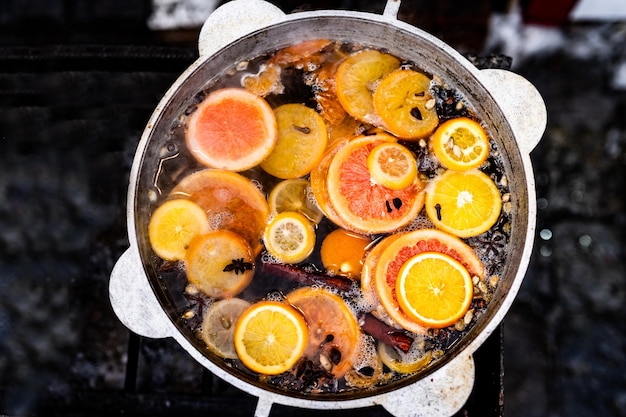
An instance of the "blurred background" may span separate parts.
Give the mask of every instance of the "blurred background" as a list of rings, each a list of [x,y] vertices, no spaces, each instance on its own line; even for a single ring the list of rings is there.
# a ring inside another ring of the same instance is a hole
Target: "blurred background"
[[[204,0],[3,0],[0,4],[0,280],[0,416],[201,415],[219,411],[232,415],[251,416],[255,401],[206,372],[172,340],[149,340],[130,333],[115,317],[108,300],[108,278],[115,262],[128,245],[126,230],[126,193],[130,166],[141,132],[164,91],[195,58],[199,27],[220,2]],[[495,385],[495,396],[478,393],[459,415],[484,416],[626,416],[626,197],[626,3],[622,0],[477,0],[473,2],[404,0],[398,17],[439,37],[468,56],[486,57],[493,54],[512,58],[512,69],[536,85],[548,107],[548,125],[543,139],[531,155],[534,164],[539,209],[535,246],[528,273],[513,307],[477,364],[478,384]],[[309,2],[273,1],[286,12],[325,8],[383,12],[383,1],[345,0]],[[271,415],[336,415],[276,407]],[[380,408],[361,410],[358,415],[389,415]]]

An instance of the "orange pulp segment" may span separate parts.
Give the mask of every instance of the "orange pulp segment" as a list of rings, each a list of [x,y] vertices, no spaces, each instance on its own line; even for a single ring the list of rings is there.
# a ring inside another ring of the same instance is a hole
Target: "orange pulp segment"
[[[208,218],[206,212],[199,206],[190,200],[182,199],[173,199],[165,202],[155,210],[150,219],[148,230],[149,240],[153,250],[160,257],[165,260],[180,260],[184,258],[188,245],[195,236],[209,232],[209,227]]]
[[[302,104],[292,103],[279,106],[274,111],[278,129],[278,139],[276,145],[269,155],[260,164],[261,168],[273,176],[284,179],[301,177],[308,174],[320,161],[327,145],[328,135],[324,119],[314,110]]]
[[[229,359],[235,359],[238,357],[234,346],[234,336],[235,324],[242,313],[252,305],[248,301],[238,298],[229,298],[214,302],[208,309],[203,318],[201,329],[201,335],[207,346],[212,352],[221,357]]]
[[[396,190],[400,190],[407,187],[416,181],[417,173],[417,161],[411,152],[405,147],[397,143],[383,143],[373,148],[367,159],[367,164],[371,177],[378,183],[386,187]]]
[[[439,122],[435,107],[435,101],[429,92],[430,80],[426,75],[415,71],[406,69],[393,71],[381,80],[373,95],[373,104],[376,112],[382,120],[385,129],[396,136],[407,140],[425,138],[435,130]]]
[[[479,235],[490,229],[496,222],[499,216],[502,204],[501,196],[497,187],[490,177],[478,170],[473,169],[461,172],[448,170],[433,180],[428,186],[426,198],[426,211],[430,219],[436,227],[454,235],[465,238]]]
[[[409,259],[400,269],[396,287],[397,298],[401,308],[412,319],[426,327],[435,328],[443,328],[453,324],[465,315],[470,305],[473,295],[473,289],[472,278],[466,269],[452,257],[436,252],[423,252]]]
[[[224,229],[233,231],[246,239],[256,255],[263,249],[260,241],[269,216],[269,207],[264,195],[255,186],[249,179],[237,173],[214,169],[205,169],[184,177],[173,190],[170,195],[174,197],[185,197],[195,202],[208,213],[210,230],[217,230]]]
[[[309,344],[304,353],[307,358],[318,364],[322,361],[331,367],[330,371],[335,377],[339,378],[346,374],[351,368],[356,350],[360,330],[357,320],[341,297],[322,288],[304,287],[295,290],[287,295],[287,301],[303,313],[309,329]]]
[[[355,279],[359,278],[363,264],[363,260],[366,250],[371,243],[371,239],[365,236],[356,234],[344,229],[336,229],[327,235],[324,239],[321,246],[320,253],[322,264],[328,272],[334,275],[340,275]]]
[[[376,125],[380,124],[376,115],[372,99],[372,95],[379,81],[386,75],[400,66],[400,61],[394,56],[374,50],[362,50],[351,55],[342,62],[337,70],[336,77],[337,96],[344,109],[353,117],[364,122]]]
[[[234,333],[234,345],[238,356],[242,363],[252,371],[267,375],[276,375],[287,371],[293,367],[301,357],[308,344],[308,331],[307,324],[301,314],[288,304],[272,301],[263,301],[254,304],[242,313],[237,322]]]
[[[201,102],[189,118],[187,124],[186,139],[188,148],[194,157],[201,163],[209,167],[235,171],[242,171],[256,166],[268,156],[276,144],[278,136],[277,123],[272,109],[264,99],[241,88],[224,88],[212,92]]]
[[[277,184],[270,193],[268,200],[271,213],[275,214],[287,211],[294,211],[302,214],[313,223],[317,224],[323,219],[323,214],[319,208],[312,199],[312,194],[309,198],[310,188],[309,180],[302,178],[284,180]]]
[[[309,220],[301,214],[296,212],[286,211],[275,216],[265,230],[264,240],[267,251],[274,257],[283,262],[291,264],[300,262],[307,258],[311,253],[315,245],[315,229]]]
[[[255,260],[249,245],[243,238],[233,232],[226,230],[220,230],[198,236],[192,240],[185,257],[187,277],[190,283],[210,297],[215,298],[223,298],[232,297],[238,294],[246,288],[252,279],[254,272]]]
[[[431,143],[433,151],[441,163],[447,168],[459,171],[466,170],[480,166],[487,158],[489,154],[489,140],[483,127],[477,122],[471,119],[464,117],[449,120],[441,124],[434,133],[431,139]]]

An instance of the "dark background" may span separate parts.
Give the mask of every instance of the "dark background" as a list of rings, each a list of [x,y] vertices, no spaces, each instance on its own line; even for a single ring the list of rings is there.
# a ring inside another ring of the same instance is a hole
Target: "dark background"
[[[151,1],[101,0],[3,0],[0,8],[0,416],[199,415],[220,411],[232,415],[251,415],[256,400],[225,384],[200,367],[172,340],[148,340],[131,333],[115,318],[108,300],[108,279],[114,263],[129,244],[126,232],[126,190],[132,157],[146,122],[165,90],[196,57],[197,26],[154,32],[146,24],[152,10]],[[521,2],[519,10],[507,1],[412,1],[403,1],[400,17],[438,36],[462,52],[484,56],[495,52],[513,57],[513,69],[537,86],[548,106],[548,126],[542,141],[531,155],[536,173],[539,212],[535,248],[528,273],[517,299],[496,335],[477,354],[477,391],[460,415],[489,416],[502,413],[501,388],[506,416],[626,416],[626,263],[625,259],[626,69],[626,22],[568,21],[567,11],[574,1]],[[285,11],[312,8],[341,8],[382,13],[384,2],[354,1],[304,3],[276,2]],[[301,411],[275,406],[271,415],[305,415]],[[359,415],[388,415],[380,408],[358,411]]]

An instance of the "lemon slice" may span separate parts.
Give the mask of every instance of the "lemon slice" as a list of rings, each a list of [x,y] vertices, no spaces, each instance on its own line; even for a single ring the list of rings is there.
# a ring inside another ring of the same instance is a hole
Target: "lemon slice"
[[[463,238],[480,235],[490,229],[496,222],[499,216],[502,204],[501,196],[497,187],[490,177],[480,171],[473,169],[465,171],[454,171],[448,170],[433,180],[427,188],[425,202],[426,211],[429,218],[439,229]]]
[[[292,368],[302,356],[308,343],[308,328],[303,316],[296,310],[287,304],[271,301],[264,301],[252,305],[251,307],[244,311],[237,322],[234,333],[234,346],[239,358],[245,366],[255,372],[268,375],[280,374]]]
[[[235,359],[238,357],[234,345],[234,332],[236,323],[240,315],[252,305],[249,302],[239,298],[230,298],[214,302],[204,315],[201,330],[201,335],[207,346],[212,352],[221,357],[229,359]]]
[[[432,352],[428,351],[424,353],[414,349],[415,342],[407,353],[399,352],[393,348],[379,341],[378,348],[379,356],[384,364],[393,371],[403,374],[413,373],[418,371],[428,365],[432,359]]]
[[[275,186],[270,193],[268,200],[270,211],[274,214],[280,213],[286,211],[294,211],[302,214],[313,223],[317,224],[323,219],[323,214],[314,201],[313,196],[309,197],[310,189],[310,182],[302,178],[290,179],[282,181]]]
[[[405,188],[414,183],[417,178],[417,161],[411,152],[401,144],[391,142],[381,144],[372,149],[367,159],[367,166],[371,176],[377,183],[389,188],[396,190],[400,190]]]
[[[184,199],[175,199],[167,201],[157,208],[151,216],[148,228],[149,240],[154,252],[160,257],[165,260],[180,260],[184,258],[188,246],[193,238],[209,231],[209,225],[207,213],[200,207],[192,201]]]
[[[280,261],[287,263],[297,263],[302,261],[310,255],[315,245],[315,231],[313,226],[309,220],[301,214],[296,212],[286,211],[275,216],[265,230],[264,239],[265,245],[269,253]]]
[[[441,163],[447,168],[459,171],[466,170],[480,166],[487,159],[489,152],[489,140],[485,131],[479,123],[471,119],[464,117],[449,120],[439,126],[432,136],[431,142],[433,151]]]
[[[462,264],[450,256],[437,252],[423,252],[411,258],[401,267],[396,284],[396,293],[400,307],[408,316],[425,327],[434,328],[443,328],[451,325],[464,316],[470,305],[473,295],[473,287],[472,280],[468,271]]]

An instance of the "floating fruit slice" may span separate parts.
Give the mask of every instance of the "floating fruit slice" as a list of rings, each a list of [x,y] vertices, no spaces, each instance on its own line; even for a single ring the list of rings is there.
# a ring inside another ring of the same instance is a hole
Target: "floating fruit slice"
[[[275,186],[270,193],[268,199],[270,211],[275,214],[287,211],[294,211],[304,215],[307,219],[316,224],[322,220],[323,214],[316,204],[312,200],[309,196],[310,188],[310,184],[308,180],[301,178],[296,179],[289,179],[282,181]]]
[[[473,295],[473,288],[472,279],[465,267],[452,257],[436,252],[423,252],[409,259],[400,269],[396,285],[396,292],[399,305],[408,316],[425,327],[436,328],[443,328],[453,324],[465,315],[470,305]]]
[[[249,92],[261,97],[265,97],[271,93],[280,94],[285,90],[281,80],[281,69],[277,64],[269,63],[260,66],[258,74],[249,74],[243,76],[241,82],[243,87]]]
[[[321,362],[331,367],[330,371],[335,377],[340,378],[351,369],[359,336],[359,326],[354,316],[342,298],[322,288],[302,287],[290,293],[286,296],[287,301],[303,313],[309,329],[309,344],[304,353],[307,358],[319,364]]]
[[[371,176],[377,183],[386,187],[396,190],[404,189],[416,181],[417,173],[417,161],[411,152],[405,147],[397,143],[383,143],[373,148],[367,159],[367,166]]]
[[[424,74],[411,70],[396,70],[383,78],[373,94],[373,104],[376,112],[381,118],[385,128],[394,135],[406,139],[418,139],[426,137],[434,131],[439,122],[435,107],[435,102],[429,91],[430,79]]]
[[[336,75],[337,97],[344,108],[350,115],[359,120],[376,125],[380,124],[375,112],[372,95],[379,81],[385,76],[400,66],[400,61],[392,55],[373,50],[362,50],[351,55],[340,64]]]
[[[221,357],[229,359],[235,359],[238,357],[234,345],[234,332],[236,323],[241,314],[251,306],[249,302],[239,298],[230,298],[215,302],[209,308],[204,316],[201,328],[201,335],[207,346],[212,352]]]
[[[265,100],[243,89],[235,88],[224,88],[210,93],[198,106],[189,118],[187,125],[186,138],[188,148],[194,157],[201,163],[209,167],[235,171],[242,171],[256,166],[268,156],[276,144],[278,136],[276,120],[272,109]]]
[[[368,247],[372,242],[370,238],[362,235],[359,235],[344,229],[336,229],[327,235],[322,242],[320,253],[323,266],[330,274],[346,276],[353,279],[358,279],[361,273],[364,255]]]
[[[192,240],[185,257],[187,278],[191,283],[211,298],[225,298],[235,296],[248,286],[254,274],[254,257],[248,243],[241,237],[233,232],[226,230],[220,230],[198,236]]]
[[[409,223],[419,212],[423,206],[424,196],[424,187],[417,177],[414,183],[400,190],[393,190],[372,181],[367,164],[367,158],[373,148],[382,143],[395,141],[394,137],[381,133],[368,136],[362,136],[349,141],[346,145],[340,148],[330,162],[326,180],[327,196],[316,196],[319,201],[327,197],[329,202],[340,221],[339,226],[363,234],[389,233]]]
[[[460,172],[448,170],[436,178],[429,184],[426,197],[426,213],[435,226],[447,232],[460,237],[468,237],[480,235],[490,229],[496,222],[499,216],[502,204],[501,197],[497,187],[490,177],[480,171],[474,169]]]
[[[476,276],[484,280],[484,268],[481,262],[472,249],[460,239],[447,233],[434,229],[421,229],[402,234],[383,249],[373,273],[378,297],[387,314],[399,325],[407,330],[417,333],[425,333],[424,327],[411,318],[400,308],[396,296],[396,282],[402,265],[415,255],[424,252],[437,252],[445,254],[455,259],[462,264],[472,277]]]
[[[431,139],[431,143],[433,151],[441,163],[447,168],[458,171],[466,170],[480,166],[487,159],[489,152],[489,140],[483,127],[477,122],[471,119],[464,117],[451,119],[441,124],[434,133]]]
[[[328,135],[324,120],[316,111],[302,104],[293,103],[280,106],[274,110],[278,128],[278,139],[276,145],[270,154],[260,164],[261,168],[273,176],[284,179],[301,177],[308,174],[320,161],[326,148]]]
[[[307,324],[301,314],[288,304],[272,301],[263,301],[254,304],[242,314],[237,322],[234,333],[234,345],[239,358],[246,367],[255,372],[268,375],[276,375],[287,371],[293,367],[302,356],[308,344],[308,331]]]
[[[414,348],[417,344],[413,344],[410,351],[406,353],[401,352],[383,343],[379,342],[378,345],[378,352],[383,363],[391,370],[403,374],[413,373],[422,369],[430,363],[432,359],[432,351],[420,352]]]
[[[315,230],[312,224],[306,217],[299,213],[287,211],[278,214],[274,217],[265,230],[264,241],[267,249],[269,253],[280,261],[291,264],[300,262],[307,258],[311,253],[315,245]]]
[[[343,140],[339,140],[327,149],[318,166],[311,171],[310,178],[311,189],[318,205],[326,217],[334,223],[342,226],[343,222],[335,212],[334,208],[330,205],[330,199],[328,195],[327,178],[329,166],[338,151],[349,142],[348,138]]]
[[[182,179],[178,185],[171,192],[171,197],[185,197],[195,202],[208,213],[209,223],[211,230],[227,229],[233,231],[246,239],[255,253],[259,254],[263,246],[260,242],[269,216],[269,207],[264,195],[253,184],[248,178],[236,173],[214,169],[205,169],[192,174]]]
[[[402,235],[399,233],[389,235],[382,239],[368,252],[363,261],[360,283],[363,297],[363,300],[369,311],[373,311],[381,304],[376,289],[375,275],[376,267],[381,255],[387,246]]]
[[[184,258],[188,246],[192,239],[198,235],[209,232],[209,227],[208,218],[206,212],[199,206],[193,202],[185,199],[173,199],[165,202],[155,210],[150,219],[148,228],[149,240],[153,250],[160,257],[165,260],[180,260]]]

